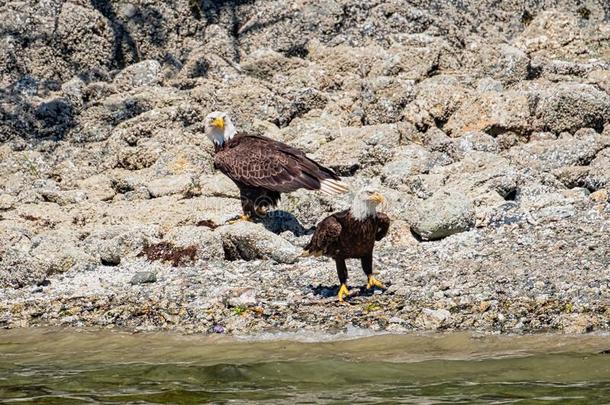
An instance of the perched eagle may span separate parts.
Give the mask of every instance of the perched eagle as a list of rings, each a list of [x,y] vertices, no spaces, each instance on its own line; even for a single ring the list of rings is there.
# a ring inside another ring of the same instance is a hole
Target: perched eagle
[[[286,144],[261,136],[250,135],[237,132],[227,113],[214,111],[205,118],[205,133],[215,146],[214,166],[232,180],[239,187],[244,215],[240,219],[249,220],[258,215],[265,216],[270,207],[275,207],[280,199],[281,193],[290,192],[303,188],[309,190],[319,190],[329,195],[342,194],[349,190],[332,170],[321,165],[309,158],[301,151]]]
[[[384,202],[384,197],[376,191],[365,188],[356,195],[350,208],[346,210],[328,216],[319,223],[309,243],[304,249],[304,256],[319,256],[324,255],[335,259],[340,285],[338,296],[339,301],[343,301],[344,297],[349,295],[347,284],[347,269],[345,260],[349,258],[360,258],[362,267],[368,279],[367,288],[377,287],[384,288],[382,284],[372,276],[373,250],[375,242],[385,237],[389,229],[390,221],[387,215],[376,210],[378,205]]]

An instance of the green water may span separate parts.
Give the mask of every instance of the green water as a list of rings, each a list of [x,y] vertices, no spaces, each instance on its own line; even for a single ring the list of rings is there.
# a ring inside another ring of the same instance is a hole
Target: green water
[[[610,336],[571,337],[551,335],[477,338],[463,334],[436,336],[387,335],[354,339],[323,336],[289,335],[266,340],[233,340],[221,337],[184,336],[168,334],[132,334],[102,331],[9,330],[0,332],[0,402],[64,404],[77,403],[241,403],[245,402],[294,403],[610,403],[610,354],[601,354],[610,348]]]

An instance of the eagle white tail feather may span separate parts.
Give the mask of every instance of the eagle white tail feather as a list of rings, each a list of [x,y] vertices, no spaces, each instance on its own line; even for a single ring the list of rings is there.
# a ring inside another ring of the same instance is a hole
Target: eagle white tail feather
[[[321,181],[320,191],[326,194],[331,195],[343,194],[349,191],[348,186],[344,183],[340,181],[331,179],[326,179]]]

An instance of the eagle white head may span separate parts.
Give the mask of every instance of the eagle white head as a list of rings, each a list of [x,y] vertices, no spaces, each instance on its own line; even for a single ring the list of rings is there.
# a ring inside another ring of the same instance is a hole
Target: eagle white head
[[[363,220],[368,217],[375,215],[377,207],[381,204],[385,202],[385,198],[376,190],[370,187],[364,187],[355,195],[350,209],[353,217],[358,220]]]
[[[204,122],[206,135],[216,146],[222,146],[226,142],[233,138],[236,133],[236,130],[227,112],[214,111],[207,115]]]

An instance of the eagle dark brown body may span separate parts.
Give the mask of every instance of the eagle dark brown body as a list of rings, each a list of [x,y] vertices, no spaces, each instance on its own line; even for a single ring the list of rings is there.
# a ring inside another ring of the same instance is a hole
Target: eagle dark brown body
[[[328,216],[318,224],[310,242],[304,249],[307,254],[317,256],[324,255],[335,260],[339,279],[342,287],[339,292],[339,300],[342,301],[342,294],[347,295],[347,269],[345,260],[351,258],[360,258],[362,267],[369,281],[367,288],[374,286],[383,287],[372,275],[373,267],[373,251],[375,242],[385,237],[389,229],[390,223],[389,217],[385,213],[375,212],[362,219],[355,218],[350,209]]]
[[[234,181],[240,191],[244,214],[252,218],[258,214],[264,214],[271,207],[275,207],[280,199],[281,193],[294,191],[303,188],[309,190],[317,190],[335,186],[335,182],[322,183],[326,180],[334,180],[339,182],[339,177],[331,170],[319,164],[306,156],[302,151],[280,142],[261,136],[248,135],[242,133],[236,135],[221,145],[215,144],[216,155],[214,161],[214,166]]]

